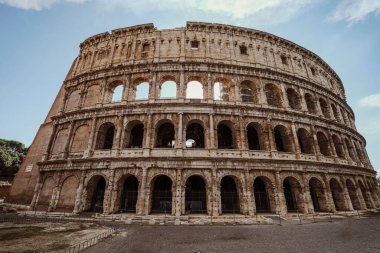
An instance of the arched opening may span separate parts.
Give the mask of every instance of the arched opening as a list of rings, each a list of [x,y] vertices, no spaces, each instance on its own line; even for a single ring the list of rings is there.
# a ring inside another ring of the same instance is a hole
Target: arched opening
[[[369,197],[368,199],[367,190],[365,188],[363,183],[362,182],[362,181],[357,182],[359,183],[359,187],[361,192],[364,199],[366,208],[370,208],[372,207]]]
[[[340,121],[340,119],[337,108],[336,107],[334,104],[331,104],[331,107],[335,120]]]
[[[138,181],[136,177],[134,176],[128,176],[125,180],[123,185],[123,189],[121,193],[120,199],[119,212],[122,213],[128,212],[129,213],[135,213],[136,211],[136,207],[138,196]]]
[[[87,148],[88,143],[90,134],[90,127],[87,125],[80,125],[76,130],[73,136],[73,139],[71,145],[70,151],[73,152],[80,152],[86,150]]]
[[[152,201],[151,210],[152,213],[160,213],[171,214],[172,212],[172,181],[168,176],[162,175],[156,178],[153,183]]]
[[[314,153],[312,136],[311,135],[306,129],[302,128],[301,128],[297,130],[297,137],[301,153],[308,154],[312,154]]]
[[[234,179],[230,176],[226,176],[222,178],[221,183],[221,203],[222,213],[240,213],[240,206],[239,195],[236,183]]]
[[[214,100],[217,100],[228,101],[229,99],[227,86],[224,83],[220,82],[215,82],[214,85]]]
[[[128,148],[141,148],[143,147],[144,131],[144,126],[141,122],[137,121],[138,122],[132,122],[128,127],[126,130],[125,141],[125,147]]]
[[[97,142],[96,149],[112,149],[114,140],[115,130],[115,126],[111,123],[108,122],[101,125],[98,132]]]
[[[256,96],[254,88],[253,90],[253,85],[251,81],[245,80],[247,81],[243,81],[240,86],[240,93],[242,101],[243,102],[253,103],[257,103],[257,99]]]
[[[190,124],[189,124],[186,130],[186,148],[205,148],[204,137],[204,131],[203,126],[197,123],[192,123]]]
[[[96,84],[89,86],[85,95],[84,107],[87,107],[95,105],[98,101],[99,103],[100,91],[100,85]]]
[[[171,123],[167,122],[160,125],[157,130],[156,139],[156,147],[159,148],[174,148],[175,146],[175,132],[174,125]]]
[[[266,97],[267,103],[268,105],[277,107],[281,107],[282,105],[281,93],[280,92],[278,87],[272,84],[267,84],[264,89]]]
[[[264,181],[261,177],[257,177],[254,181],[253,187],[254,189],[254,193],[256,209],[257,212],[270,212],[271,210],[270,202],[268,192],[267,187]]]
[[[170,81],[166,81],[161,84],[160,97],[162,99],[175,99],[177,96],[177,86],[176,82],[169,80]]]
[[[353,160],[355,160],[355,156],[353,152],[353,148],[350,142],[347,138],[344,139],[346,147],[348,151],[349,157]]]
[[[347,179],[346,182],[346,184],[350,199],[354,210],[360,210],[361,208],[360,202],[357,194],[357,190],[355,186],[351,180],[349,179]]]
[[[191,213],[207,213],[206,189],[206,187],[205,182],[202,177],[195,175],[196,176],[191,176],[187,179],[186,183],[185,198],[185,209],[186,213],[190,214]]]
[[[300,183],[294,178],[292,177],[288,177],[284,179],[283,183],[284,195],[288,212],[300,211],[301,212],[306,212],[306,208],[305,205],[303,198],[302,189]]]
[[[253,124],[249,124],[247,127],[247,132],[248,146],[249,150],[261,150],[262,148],[260,144],[260,140],[259,133],[256,129],[256,128]]]
[[[186,94],[186,98],[189,99],[203,99],[203,84],[198,81],[191,81],[187,83]]]
[[[330,151],[329,144],[328,140],[324,133],[321,132],[317,132],[317,138],[319,149],[321,154],[325,156],[329,156],[331,155]]]
[[[137,85],[136,84],[136,89],[135,100],[145,100],[149,99],[149,90],[150,86],[149,82],[142,82]]]
[[[316,109],[314,99],[312,95],[308,93],[306,93],[305,96],[306,105],[307,105],[308,112],[312,114],[316,114]]]
[[[284,152],[292,152],[292,146],[290,138],[289,138],[287,129],[283,126],[281,125],[279,125],[274,128],[273,132],[276,148],[277,151]]]
[[[94,176],[89,182],[87,188],[87,203],[90,203],[89,204],[86,209],[91,212],[95,212],[102,213],[103,211],[103,204],[106,186],[106,180],[101,176]]]
[[[345,158],[342,142],[341,144],[341,141],[338,136],[334,134],[333,136],[332,134],[332,138],[334,146],[337,156],[341,158]]]
[[[364,158],[362,153],[359,147],[358,148],[358,144],[355,142],[354,144],[356,152],[358,156],[358,158],[362,163],[364,160]]]
[[[314,211],[319,212],[324,211],[328,211],[327,205],[325,191],[322,182],[316,178],[312,178],[309,182],[310,193],[314,209]]]
[[[233,136],[230,127],[223,123],[219,123],[217,128],[218,144],[218,149],[232,149],[234,148],[233,141]]]
[[[335,208],[338,211],[342,211],[346,209],[344,200],[344,196],[343,191],[339,183],[336,179],[332,178],[329,183]]]
[[[70,211],[74,209],[75,203],[76,192],[78,187],[78,179],[74,176],[68,176],[64,181],[61,188],[58,202],[56,208],[57,211],[61,210],[64,211]]]
[[[321,98],[320,97],[319,102],[322,113],[323,114],[325,118],[330,118],[330,113],[329,108],[325,100]]]
[[[120,102],[122,100],[122,96],[124,87],[123,84],[120,84],[118,85],[114,88],[112,96],[112,100],[110,101],[115,102]]]
[[[286,91],[289,104],[290,107],[295,110],[301,110],[301,105],[300,96],[294,89],[290,88],[288,88],[287,91]]]

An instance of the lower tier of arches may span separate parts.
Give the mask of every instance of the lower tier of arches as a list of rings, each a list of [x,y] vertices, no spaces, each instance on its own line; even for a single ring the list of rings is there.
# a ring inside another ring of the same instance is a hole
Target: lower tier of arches
[[[133,168],[70,170],[42,172],[31,205],[36,210],[80,212],[93,212],[110,214],[115,213],[135,213],[139,215],[159,214],[160,213],[172,215],[205,214],[215,216],[226,214],[235,214],[254,215],[258,213],[275,213],[283,215],[294,212],[305,213],[346,211],[372,209],[380,207],[380,190],[374,177],[360,175],[291,171],[228,169],[193,169],[143,168],[133,167]]]

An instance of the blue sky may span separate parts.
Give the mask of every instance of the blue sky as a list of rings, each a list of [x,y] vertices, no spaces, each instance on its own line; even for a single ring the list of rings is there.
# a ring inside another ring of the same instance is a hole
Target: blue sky
[[[0,0],[0,121],[0,138],[17,140],[30,145],[40,125],[46,116],[72,62],[79,52],[79,44],[89,36],[114,29],[144,23],[153,23],[159,29],[185,26],[185,21],[200,21],[222,23],[243,26],[266,31],[290,40],[312,51],[322,57],[338,74],[344,83],[348,102],[356,114],[356,124],[360,133],[367,139],[367,149],[374,168],[380,171],[380,77],[380,0],[219,0],[163,0],[159,1],[151,0],[128,1],[114,0]]]

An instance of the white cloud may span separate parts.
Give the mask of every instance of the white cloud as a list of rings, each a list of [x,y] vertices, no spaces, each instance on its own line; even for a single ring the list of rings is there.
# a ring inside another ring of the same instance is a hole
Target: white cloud
[[[364,107],[380,107],[380,93],[376,93],[378,94],[373,94],[363,98],[359,101],[359,106]]]
[[[372,13],[376,14],[376,15],[380,13],[380,0],[341,0],[336,9],[329,18],[329,20],[334,21],[345,21],[351,24],[361,21],[368,15]]]
[[[83,3],[87,1],[88,0],[0,0],[0,4],[5,4],[17,8],[29,10],[29,9],[34,10],[40,10],[48,8],[52,5],[61,2],[79,3]]]

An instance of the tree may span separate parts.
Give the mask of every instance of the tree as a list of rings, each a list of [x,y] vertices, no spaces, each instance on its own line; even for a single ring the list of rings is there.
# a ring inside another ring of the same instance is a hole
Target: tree
[[[27,149],[23,143],[16,141],[10,140],[0,139],[0,177],[6,179],[12,179],[17,172],[27,152]]]

